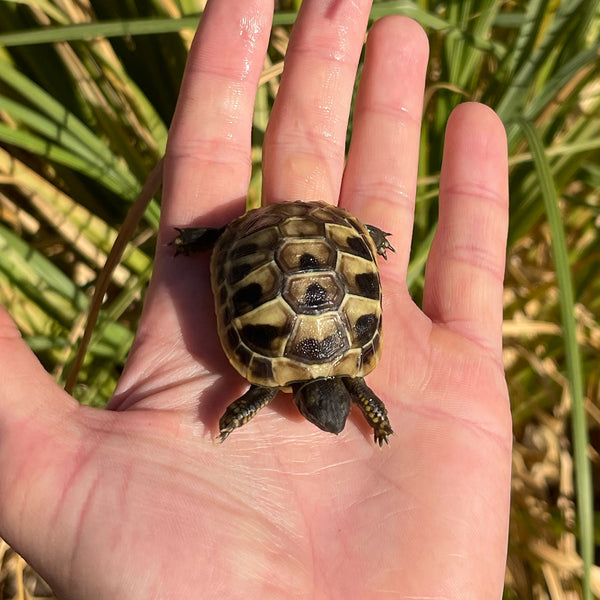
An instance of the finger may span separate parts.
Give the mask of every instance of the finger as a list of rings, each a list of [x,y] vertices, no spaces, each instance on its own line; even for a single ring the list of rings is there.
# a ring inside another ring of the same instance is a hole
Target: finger
[[[208,253],[195,257],[174,258],[173,247],[169,245],[175,236],[175,227],[198,226],[221,226],[243,212],[251,171],[250,149],[253,108],[259,78],[269,38],[273,9],[273,0],[209,0],[191,48],[169,137],[164,167],[164,189],[160,231],[152,280],[146,298],[136,338],[110,408],[125,408],[145,399],[154,390],[177,380],[188,380],[194,386],[199,373],[208,372],[206,359],[221,355],[214,320],[214,311],[208,269]],[[147,405],[160,406],[160,401],[152,397]],[[184,396],[190,407],[194,393]]]
[[[273,10],[273,0],[212,0],[207,5],[189,54],[180,94],[169,137],[165,163],[162,227],[167,236],[172,237],[174,227],[201,220],[204,225],[211,225],[215,220],[221,224],[230,216],[242,210],[251,172],[250,152],[252,116],[256,90],[268,42]],[[215,215],[215,207],[223,207],[219,215]]]
[[[305,0],[296,21],[288,49],[284,72],[265,138],[263,155],[264,201],[269,202],[288,200],[314,200],[337,202],[343,169],[347,125],[357,65],[360,55],[371,2],[367,0],[348,1],[344,0]]]
[[[502,296],[508,222],[508,176],[506,135],[502,123],[492,110],[481,104],[467,103],[458,107],[451,115],[447,127],[440,186],[439,222],[427,265],[424,295],[424,311],[434,321],[441,323],[498,354],[501,346]]]
[[[0,441],[3,441],[4,427],[10,418],[11,423],[18,420],[35,419],[42,412],[56,413],[69,406],[77,406],[76,402],[57,385],[22,338],[18,328],[4,308],[0,307],[0,363],[2,367],[2,383],[0,390]]]
[[[393,235],[391,242],[398,253],[383,268],[405,287],[406,276],[412,233],[424,84],[428,54],[428,42],[424,30],[415,22],[405,17],[393,16],[379,20],[372,28],[368,36],[364,67],[354,110],[353,133],[344,175],[340,203],[364,222],[377,226]]]
[[[72,412],[78,407],[77,403],[60,388],[45,370],[22,338],[15,324],[5,310],[0,307],[0,363],[2,367],[2,384],[0,388],[0,499],[0,535],[19,547],[36,514],[48,514],[49,506],[48,501],[52,494],[56,494],[56,483],[53,479],[52,464],[56,447],[66,441],[74,429],[72,419],[67,417],[70,408]],[[34,533],[39,541],[40,532],[38,528]]]

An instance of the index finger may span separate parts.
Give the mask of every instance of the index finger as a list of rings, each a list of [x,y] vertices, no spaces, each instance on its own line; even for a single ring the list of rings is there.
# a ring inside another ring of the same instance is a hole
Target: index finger
[[[255,96],[269,37],[273,11],[273,0],[215,0],[208,2],[191,48],[171,129],[165,159],[163,209],[161,223],[164,241],[173,235],[173,227],[201,221],[203,225],[220,225],[242,211],[251,173],[250,151],[252,118]],[[217,217],[215,207],[219,208]]]
[[[126,368],[111,406],[127,407],[137,401],[131,391],[139,385],[140,372],[144,378],[148,363],[156,360],[157,348],[164,344],[185,350],[178,365],[189,364],[191,369],[204,369],[196,357],[219,354],[217,333],[211,336],[194,327],[198,315],[214,320],[213,299],[210,291],[207,252],[188,260],[174,260],[174,248],[169,245],[176,235],[175,227],[206,226],[221,226],[243,212],[251,171],[250,145],[254,100],[269,37],[273,10],[273,0],[209,0],[190,51],[165,155],[162,212],[154,268],[135,342],[128,359]],[[157,388],[165,384],[157,374]],[[182,331],[190,332],[185,341]],[[189,347],[196,356],[191,359]]]

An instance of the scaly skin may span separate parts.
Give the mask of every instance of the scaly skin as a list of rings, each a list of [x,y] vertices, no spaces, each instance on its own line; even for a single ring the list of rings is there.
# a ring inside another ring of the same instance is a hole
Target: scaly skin
[[[374,434],[374,441],[381,447],[384,443],[389,443],[389,437],[393,432],[387,413],[385,406],[379,397],[368,387],[363,378],[345,378],[344,383],[351,394],[354,402],[358,405],[369,425],[373,428]]]
[[[223,442],[229,435],[235,429],[244,425],[255,416],[257,412],[273,400],[279,389],[252,385],[246,393],[229,405],[219,422],[219,441]]]

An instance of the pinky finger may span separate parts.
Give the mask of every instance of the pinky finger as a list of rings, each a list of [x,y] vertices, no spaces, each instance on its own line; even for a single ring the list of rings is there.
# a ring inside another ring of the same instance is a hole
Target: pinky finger
[[[458,107],[450,117],[447,128],[440,187],[439,223],[427,265],[423,311],[434,321],[442,324],[496,354],[501,350],[502,296],[508,222],[508,174],[506,136],[502,123],[492,110],[481,104],[467,103]]]

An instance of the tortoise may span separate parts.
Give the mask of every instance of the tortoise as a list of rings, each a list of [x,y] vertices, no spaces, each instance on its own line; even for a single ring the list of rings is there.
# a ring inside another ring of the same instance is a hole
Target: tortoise
[[[343,430],[353,400],[373,429],[375,442],[382,446],[393,432],[383,403],[365,383],[364,377],[375,368],[381,354],[382,324],[382,295],[376,253],[387,259],[386,250],[394,251],[387,239],[389,234],[374,226],[365,225],[343,208],[320,202],[295,201],[271,204],[249,211],[222,228],[176,228],[179,234],[172,242],[176,247],[175,255],[212,250],[210,269],[219,337],[224,351],[232,365],[251,385],[248,391],[228,406],[219,423],[219,440],[224,441],[233,430],[245,424],[280,391],[293,392],[295,405],[306,419],[324,431],[337,434]]]

